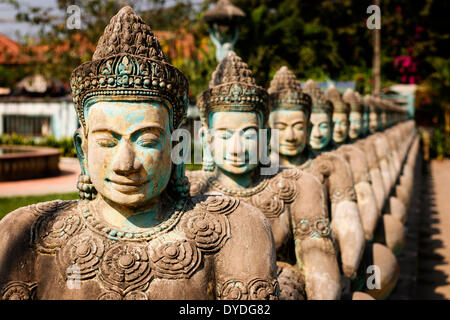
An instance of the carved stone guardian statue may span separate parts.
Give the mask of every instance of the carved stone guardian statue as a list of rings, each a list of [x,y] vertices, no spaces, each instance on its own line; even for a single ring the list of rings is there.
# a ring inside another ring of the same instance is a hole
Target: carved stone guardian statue
[[[360,110],[352,92],[347,91],[344,98],[334,86],[329,86],[325,93],[325,98],[332,102],[334,107],[333,116],[333,123],[334,128],[333,137],[334,144],[336,148],[336,152],[340,155],[347,161],[351,168],[358,206],[365,235],[366,240],[372,240],[379,216],[381,215],[381,210],[378,206],[372,186],[367,159],[364,152],[352,144],[348,144],[349,129],[353,126],[353,138],[357,137],[358,131],[354,129],[355,125],[350,124],[349,118],[351,110],[354,118],[359,119],[355,114],[360,114]],[[340,127],[339,131],[335,127]]]
[[[98,44],[92,60],[76,68],[71,77],[71,86],[81,129],[75,136],[75,143],[84,174],[78,185],[83,200],[77,201],[52,201],[23,207],[7,215],[0,223],[0,298],[6,299],[276,299],[279,294],[272,234],[267,219],[256,209],[235,197],[219,196],[190,198],[188,180],[184,175],[184,165],[174,165],[171,161],[171,133],[178,128],[186,114],[188,81],[182,73],[168,62],[149,26],[128,7],[124,7],[111,20]]]
[[[340,277],[334,245],[330,237],[330,229],[325,196],[321,184],[314,176],[296,169],[286,170],[263,174],[263,169],[267,169],[259,159],[251,158],[267,146],[267,140],[261,139],[269,117],[269,109],[267,91],[256,85],[252,72],[244,62],[234,52],[230,52],[218,65],[210,83],[210,87],[201,94],[198,100],[203,126],[201,133],[205,141],[203,170],[188,172],[192,194],[223,194],[236,197],[262,211],[269,220],[274,237],[278,260],[279,279],[282,299],[303,299],[301,290],[306,290],[306,299],[337,299],[340,295]],[[294,82],[295,88],[277,88],[271,94],[271,105],[275,100],[295,112],[304,111],[303,117],[296,126],[306,125],[310,111],[310,99],[300,91],[298,82]],[[285,73],[281,69],[275,78],[283,78]]]
[[[364,231],[358,207],[351,169],[346,160],[335,152],[327,152],[332,150],[332,144],[333,123],[332,119],[333,111],[333,104],[325,98],[319,86],[312,80],[308,80],[304,86],[304,92],[310,95],[312,99],[312,111],[309,125],[311,126],[310,132],[308,160],[299,167],[317,176],[326,189],[328,196],[328,202],[331,209],[332,225],[334,236],[339,245],[343,274],[350,279],[355,277],[363,254],[365,243]]]

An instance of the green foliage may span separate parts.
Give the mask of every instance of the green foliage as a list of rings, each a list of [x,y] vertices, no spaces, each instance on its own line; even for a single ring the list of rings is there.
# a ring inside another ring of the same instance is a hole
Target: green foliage
[[[38,146],[55,148],[60,149],[61,156],[66,157],[76,157],[76,153],[72,138],[65,138],[57,140],[53,136],[49,136],[44,138],[38,138],[26,137],[18,135],[14,133],[10,135],[0,135],[0,144],[9,145],[21,145]]]
[[[78,193],[74,193],[60,194],[55,194],[35,196],[15,197],[4,197],[0,198],[0,220],[7,214],[17,209],[18,208],[32,204],[58,199],[63,200],[74,200],[78,199]]]
[[[199,46],[197,48],[198,52],[202,58],[200,59],[188,59],[184,58],[180,55],[181,58],[175,60],[171,62],[184,73],[189,75],[189,79],[191,100],[195,100],[200,93],[207,88],[211,77],[212,72],[214,71],[217,64],[215,56],[215,50],[213,45],[210,40],[205,38],[204,42],[207,48],[206,50]]]
[[[445,132],[443,127],[439,127],[433,131],[433,133],[431,137],[430,146],[430,153],[431,157],[436,157],[440,159],[444,158],[445,157],[450,157],[450,137],[446,137]]]

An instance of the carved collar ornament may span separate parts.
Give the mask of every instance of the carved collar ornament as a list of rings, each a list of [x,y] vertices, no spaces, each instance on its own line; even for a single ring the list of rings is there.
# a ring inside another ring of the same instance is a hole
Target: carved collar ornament
[[[269,104],[271,111],[280,110],[300,110],[305,112],[310,116],[312,104],[311,96],[302,92],[301,86],[292,71],[290,71],[285,65],[278,70],[270,84],[270,88],[268,89],[269,97]]]
[[[303,171],[296,168],[285,168],[275,176],[267,177],[262,177],[256,182],[256,186],[239,190],[226,187],[222,185],[217,181],[217,177],[212,173],[200,171],[189,172],[189,177],[191,184],[191,194],[195,195],[211,192],[218,192],[227,196],[236,197],[251,204],[260,210],[269,219],[277,219],[293,201],[300,195],[297,185],[298,181],[303,176]],[[324,217],[314,217],[316,218],[303,219],[294,225],[294,231],[298,234],[301,239],[307,238],[330,237],[330,232],[329,219]]]
[[[381,112],[381,110],[376,101],[374,96],[370,95],[365,95],[363,100],[365,105],[369,107],[370,112],[374,112],[378,114],[382,113]]]
[[[232,51],[229,51],[227,55],[218,65],[212,75],[212,79],[209,84],[209,88],[204,91],[199,95],[197,103],[200,111],[200,116],[204,125],[208,127],[208,114],[217,111],[261,112],[263,117],[263,126],[264,128],[269,117],[268,98],[267,90],[257,85],[254,76],[246,63]]]
[[[342,96],[341,94],[333,84],[331,84],[327,89],[325,92],[324,97],[333,104],[333,112],[338,113],[342,113],[349,114],[350,112],[350,107],[347,103],[343,101]]]
[[[29,206],[29,208],[37,218],[31,229],[31,244],[39,253],[54,256],[63,278],[67,280],[69,267],[77,266],[81,282],[89,280],[96,280],[102,289],[98,299],[149,299],[146,292],[154,279],[188,279],[196,272],[202,269],[204,256],[219,251],[231,236],[230,224],[228,216],[234,212],[239,205],[239,199],[223,196],[217,197],[200,197],[200,202],[179,204],[175,206],[184,210],[164,228],[156,229],[141,235],[118,230],[114,233],[91,213],[89,201],[52,201]],[[232,281],[241,283],[247,295],[240,298],[275,298],[279,284],[257,278],[244,281],[237,279]],[[10,298],[15,295],[19,295],[23,298],[30,298],[32,289],[23,287],[23,283],[17,284],[11,282],[3,289],[2,298]],[[223,299],[230,298],[225,289],[231,280],[223,284],[219,283],[216,288],[216,296]],[[265,296],[261,295],[264,288]]]
[[[312,113],[326,113],[331,116],[334,108],[332,103],[326,99],[322,91],[315,81],[310,79],[303,85],[303,92],[307,94],[311,97],[312,101]]]
[[[77,114],[82,126],[86,127],[85,113],[91,102],[95,102],[99,99],[112,100],[116,99],[133,101],[154,99],[163,101],[168,107],[174,130],[180,125],[186,116],[187,109],[189,84],[187,79],[181,71],[169,64],[161,48],[158,40],[154,35],[149,26],[145,24],[143,20],[135,14],[131,7],[127,6],[121,9],[110,21],[99,41],[92,60],[81,65],[74,70],[71,76],[71,88]]]
[[[348,104],[349,104],[351,112],[355,112],[362,113],[364,110],[361,97],[359,93],[349,88],[344,92],[344,93],[342,97],[343,101]]]

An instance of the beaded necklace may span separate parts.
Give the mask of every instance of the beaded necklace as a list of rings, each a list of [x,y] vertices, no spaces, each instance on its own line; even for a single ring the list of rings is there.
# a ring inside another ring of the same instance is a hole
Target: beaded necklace
[[[269,182],[270,178],[265,177],[255,186],[251,188],[242,189],[238,189],[222,186],[217,180],[217,176],[210,174],[207,180],[207,184],[212,185],[214,188],[227,195],[237,197],[247,197],[256,194],[265,189]]]
[[[150,240],[156,237],[161,233],[169,231],[175,227],[180,219],[188,200],[183,198],[175,202],[170,209],[170,218],[153,227],[147,228],[141,231],[125,231],[108,225],[97,217],[96,210],[95,208],[89,209],[89,200],[80,200],[80,213],[89,228],[93,231],[107,237],[112,240],[144,241]],[[93,209],[94,213],[90,211]]]

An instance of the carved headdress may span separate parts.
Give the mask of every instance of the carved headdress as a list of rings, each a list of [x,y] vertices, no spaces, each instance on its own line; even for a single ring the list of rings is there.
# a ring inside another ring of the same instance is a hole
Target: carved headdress
[[[363,105],[362,104],[361,97],[359,93],[349,88],[344,92],[344,93],[342,97],[344,102],[348,104],[349,104],[351,112],[355,112],[362,113],[364,109]]]
[[[86,128],[85,109],[90,105],[89,101],[95,101],[99,98],[111,100],[115,99],[126,100],[148,100],[152,99],[163,100],[168,106],[173,128],[177,128],[186,116],[189,84],[187,79],[181,71],[169,64],[161,48],[158,40],[154,35],[149,26],[145,24],[143,20],[135,14],[131,7],[127,6],[121,9],[110,21],[99,41],[91,61],[82,64],[73,71],[71,78],[71,84],[73,99],[78,117],[82,126]]]
[[[326,100],[330,101],[332,103],[334,108],[333,112],[338,113],[344,113],[349,114],[350,110],[350,106],[346,103],[343,101],[342,96],[341,94],[333,84],[331,84],[326,90],[324,95]]]
[[[326,113],[331,116],[333,112],[333,104],[326,99],[322,91],[315,81],[309,78],[303,87],[303,92],[307,94],[311,97],[312,101],[312,113]]]
[[[278,70],[270,84],[270,88],[268,89],[269,97],[269,105],[272,112],[277,109],[292,110],[300,110],[305,111],[309,116],[311,112],[312,101],[310,96],[302,91],[300,83],[292,72],[285,66],[283,66]]]
[[[370,112],[374,112],[378,114],[382,111],[381,110],[378,106],[375,100],[375,97],[371,95],[365,95],[364,98],[364,105],[366,105],[369,109]]]
[[[372,101],[373,109],[376,113],[380,114],[384,111],[384,107],[383,102],[381,98],[377,96],[372,96]],[[371,106],[371,110],[372,112],[372,108]]]
[[[208,113],[216,111],[236,111],[261,112],[263,116],[264,127],[269,117],[268,98],[267,90],[257,85],[253,75],[246,63],[232,51],[229,51],[226,56],[218,65],[213,74],[208,88],[200,94],[197,102],[200,112],[201,119],[204,125],[208,127]]]

